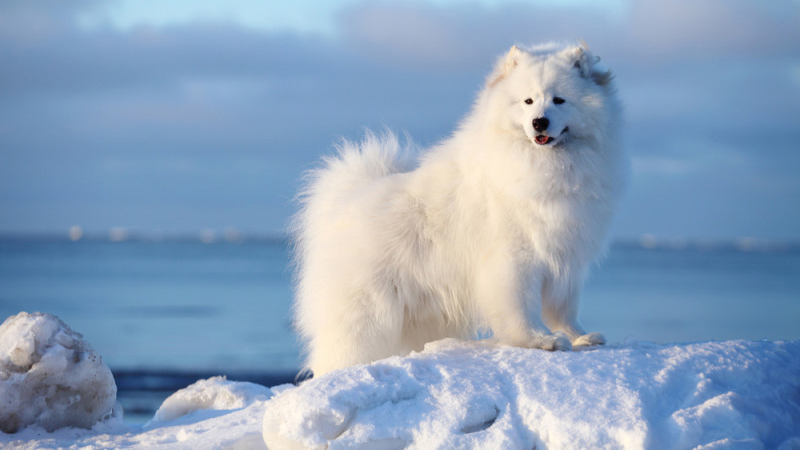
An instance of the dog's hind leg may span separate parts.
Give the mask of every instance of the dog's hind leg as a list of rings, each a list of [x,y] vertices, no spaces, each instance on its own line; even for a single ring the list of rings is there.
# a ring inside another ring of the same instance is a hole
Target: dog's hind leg
[[[366,296],[362,299],[338,304],[347,307],[339,309],[328,309],[324,323],[318,323],[319,328],[315,330],[309,346],[308,366],[317,377],[336,369],[367,363],[380,359],[402,353],[399,342],[402,330],[402,312],[398,315],[393,311],[387,311],[380,308],[374,298]]]

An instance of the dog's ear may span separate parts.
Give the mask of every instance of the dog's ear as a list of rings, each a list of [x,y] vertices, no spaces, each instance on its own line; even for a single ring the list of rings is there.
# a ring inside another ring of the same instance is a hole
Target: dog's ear
[[[582,77],[591,80],[598,85],[605,86],[612,82],[613,76],[610,70],[606,68],[604,64],[600,63],[600,58],[592,54],[588,49],[585,43],[573,51],[574,66],[579,72]]]
[[[501,57],[496,66],[494,71],[490,75],[487,80],[487,86],[491,87],[495,85],[507,76],[518,64],[522,51],[515,44],[504,57]]]
[[[572,53],[572,57],[574,61],[574,66],[578,71],[582,77],[587,78],[591,75],[592,63],[589,51],[583,46],[574,49]]]

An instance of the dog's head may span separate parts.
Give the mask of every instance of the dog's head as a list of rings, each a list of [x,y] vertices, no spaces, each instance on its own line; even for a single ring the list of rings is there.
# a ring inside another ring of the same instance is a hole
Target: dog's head
[[[515,46],[501,59],[487,81],[487,90],[492,92],[493,109],[504,117],[504,125],[517,132],[521,132],[536,147],[556,147],[574,138],[591,138],[604,131],[607,125],[597,121],[604,121],[609,115],[605,114],[609,97],[613,92],[612,75],[585,46],[559,47],[549,45],[525,50]]]

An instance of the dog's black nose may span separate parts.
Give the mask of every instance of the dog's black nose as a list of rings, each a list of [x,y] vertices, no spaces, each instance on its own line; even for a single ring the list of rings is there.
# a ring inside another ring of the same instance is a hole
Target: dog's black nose
[[[532,121],[534,130],[539,132],[543,131],[547,129],[549,125],[549,119],[548,119],[544,117],[540,118],[537,118]]]

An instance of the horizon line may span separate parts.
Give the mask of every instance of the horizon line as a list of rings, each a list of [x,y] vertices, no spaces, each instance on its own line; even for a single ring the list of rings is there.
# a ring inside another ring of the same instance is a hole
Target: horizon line
[[[118,228],[113,228],[105,232],[97,232],[79,233],[72,229],[68,232],[44,231],[27,232],[15,231],[0,231],[0,241],[37,242],[146,243],[176,243],[180,242],[210,244],[277,243],[290,244],[292,235],[285,231],[261,232],[243,232],[230,228],[220,231],[206,229],[195,231],[165,232],[141,232]],[[780,239],[745,237],[723,238],[688,237],[660,237],[650,234],[643,234],[635,237],[616,237],[609,240],[609,247],[631,247],[650,250],[731,250],[761,252],[788,251],[800,250],[800,239]]]

